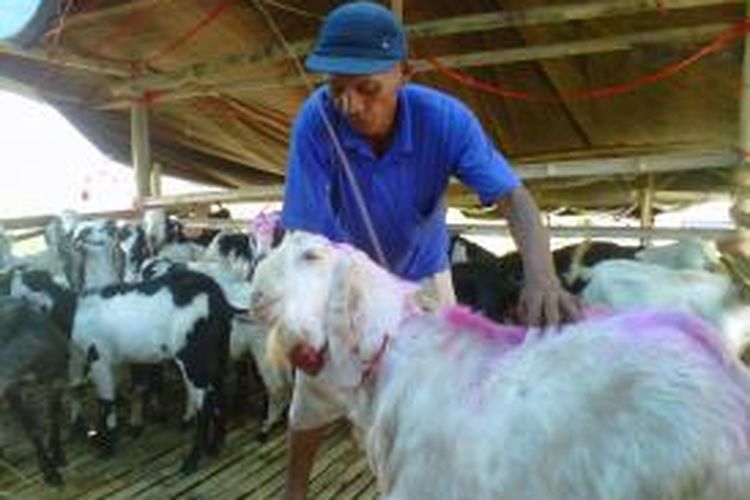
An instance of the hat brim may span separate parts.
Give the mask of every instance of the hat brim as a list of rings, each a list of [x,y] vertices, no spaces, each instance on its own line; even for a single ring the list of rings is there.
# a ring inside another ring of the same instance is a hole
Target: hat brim
[[[305,65],[308,70],[315,73],[339,74],[348,75],[367,75],[386,72],[394,68],[400,61],[395,60],[371,59],[348,57],[331,57],[312,54],[306,58]]]

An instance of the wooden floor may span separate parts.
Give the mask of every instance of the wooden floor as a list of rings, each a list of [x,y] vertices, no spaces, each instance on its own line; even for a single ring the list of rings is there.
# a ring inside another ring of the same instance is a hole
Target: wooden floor
[[[258,421],[249,416],[231,419],[225,447],[218,456],[205,459],[196,473],[183,477],[178,470],[193,435],[176,429],[176,425],[152,425],[137,439],[126,436],[120,438],[116,457],[104,461],[87,443],[66,443],[68,465],[61,470],[66,483],[63,488],[50,488],[43,483],[31,448],[21,434],[20,428],[9,419],[6,408],[0,408],[0,442],[3,452],[0,462],[0,498],[25,499],[128,499],[132,498],[155,499],[181,498],[190,499],[267,499],[280,498],[284,478],[286,449],[284,429],[276,429],[264,444],[257,441]],[[362,453],[354,442],[346,425],[340,424],[332,428],[316,461],[311,486],[311,499],[371,499],[376,497],[374,481]]]

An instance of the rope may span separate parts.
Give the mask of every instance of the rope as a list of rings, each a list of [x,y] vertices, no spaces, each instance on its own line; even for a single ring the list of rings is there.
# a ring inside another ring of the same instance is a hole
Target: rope
[[[322,20],[326,17],[318,14],[295,7],[289,5],[275,0],[260,0],[263,2],[279,9],[305,17],[323,21]]]
[[[427,58],[428,63],[441,74],[467,87],[509,99],[537,102],[544,102],[579,101],[609,98],[630,92],[662,81],[673,76],[707,56],[719,52],[740,41],[750,32],[750,19],[744,19],[733,25],[710,42],[689,56],[656,71],[633,80],[610,86],[588,89],[562,91],[556,96],[537,94],[521,90],[507,88],[472,76],[460,71],[446,67],[437,58]]]
[[[328,134],[333,143],[336,153],[343,165],[346,178],[352,188],[356,203],[361,213],[367,232],[375,253],[375,258],[382,267],[387,268],[387,262],[375,230],[358,183],[353,173],[352,168],[335,130],[321,102],[317,101],[318,109]],[[313,93],[314,87],[300,61],[272,17],[263,4],[263,0],[251,0],[263,16],[273,32],[282,44],[288,55],[304,82],[309,92]]]
[[[174,40],[142,60],[141,64],[143,68],[155,60],[165,55],[173,52],[185,44],[213,22],[229,7],[231,0],[224,0],[205,16],[201,19],[196,24]]]

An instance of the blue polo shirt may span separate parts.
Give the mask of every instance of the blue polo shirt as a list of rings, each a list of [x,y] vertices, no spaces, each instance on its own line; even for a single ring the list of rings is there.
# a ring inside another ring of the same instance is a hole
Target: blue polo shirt
[[[419,280],[448,268],[448,235],[443,197],[452,174],[476,192],[483,204],[489,205],[519,185],[519,179],[485,133],[476,117],[464,104],[447,94],[416,84],[407,84],[399,90],[395,130],[390,148],[378,158],[367,140],[351,127],[346,117],[335,108],[326,85],[318,89],[304,102],[293,128],[281,224],[287,229],[319,233],[335,241],[347,242],[363,250],[376,261],[380,260],[367,228],[360,203],[324,123],[321,111],[326,113],[341,143],[386,261],[384,265],[404,279]]]

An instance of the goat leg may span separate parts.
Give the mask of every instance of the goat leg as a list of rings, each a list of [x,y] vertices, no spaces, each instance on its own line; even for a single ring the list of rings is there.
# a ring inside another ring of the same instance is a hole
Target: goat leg
[[[62,477],[57,470],[53,462],[48,455],[44,445],[43,436],[34,413],[29,411],[25,404],[19,388],[13,387],[6,390],[6,398],[12,411],[23,427],[25,432],[33,444],[37,457],[37,461],[44,478],[45,482],[51,485],[62,485],[63,481]]]
[[[114,456],[116,435],[116,420],[114,400],[102,399],[98,398],[98,412],[97,431],[94,442],[99,450],[102,457],[109,458]]]
[[[209,429],[209,420],[211,417],[213,397],[206,393],[203,403],[197,413],[196,418],[196,426],[193,447],[183,463],[180,471],[185,475],[193,473],[197,470],[198,462],[206,453]]]
[[[67,464],[67,461],[62,444],[61,435],[63,407],[62,402],[62,389],[58,387],[51,387],[48,392],[48,412],[50,424],[50,433],[48,445],[53,462],[58,466],[63,466]]]

